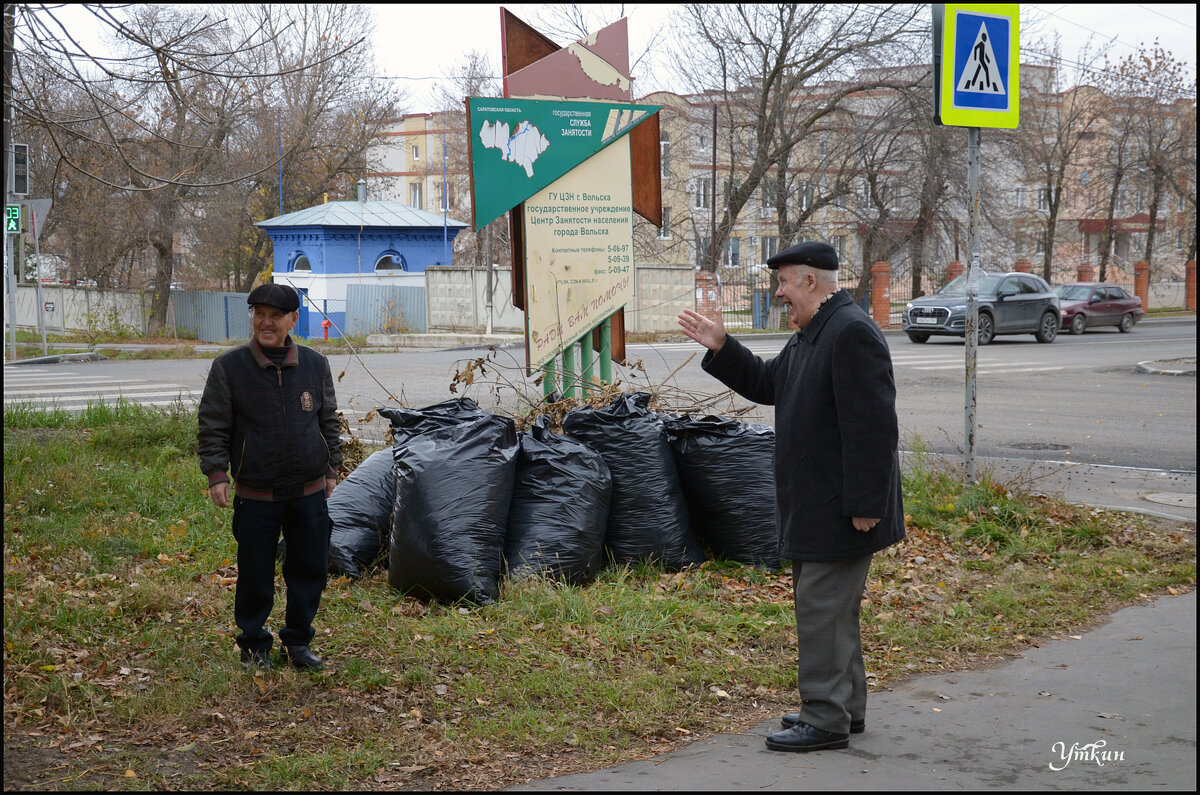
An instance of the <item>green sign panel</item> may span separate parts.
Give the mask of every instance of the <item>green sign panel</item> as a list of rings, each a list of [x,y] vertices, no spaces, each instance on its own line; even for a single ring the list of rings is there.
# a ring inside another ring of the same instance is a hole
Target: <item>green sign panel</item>
[[[468,126],[470,133],[474,226],[478,230],[543,189],[656,113],[660,106],[605,102],[571,102],[540,100],[468,98]]]
[[[5,212],[5,233],[21,233],[21,209],[19,205],[6,205]]]

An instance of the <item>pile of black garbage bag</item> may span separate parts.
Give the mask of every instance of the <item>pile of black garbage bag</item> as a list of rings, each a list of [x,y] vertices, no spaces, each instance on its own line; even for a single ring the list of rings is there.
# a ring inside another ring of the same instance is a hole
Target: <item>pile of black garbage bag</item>
[[[500,579],[539,576],[574,585],[590,583],[603,566],[655,562],[671,572],[698,565],[710,557],[772,568],[780,566],[775,517],[773,427],[716,417],[676,416],[650,410],[648,392],[621,395],[605,408],[581,407],[565,415],[562,434],[552,433],[544,415],[527,431],[517,432],[513,421],[480,408],[470,398],[458,398],[421,409],[380,408],[378,413],[392,423],[393,447],[370,456],[335,488],[328,504],[331,521],[330,572],[357,579],[379,564],[387,567],[391,586],[421,598],[489,604],[498,599]]]

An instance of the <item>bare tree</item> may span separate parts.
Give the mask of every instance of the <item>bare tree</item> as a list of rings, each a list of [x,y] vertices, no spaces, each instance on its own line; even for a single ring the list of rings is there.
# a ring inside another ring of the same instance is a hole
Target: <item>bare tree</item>
[[[1190,113],[1194,120],[1196,83],[1187,79],[1187,65],[1156,44],[1148,50],[1141,47],[1136,73],[1144,84],[1138,104],[1143,111],[1132,119],[1136,129],[1141,173],[1145,176],[1148,190],[1147,213],[1149,217],[1143,259],[1153,269],[1157,221],[1171,189],[1172,173],[1179,168],[1186,169],[1186,121],[1180,117]],[[1194,151],[1191,168],[1195,168]]]
[[[1181,207],[1177,221],[1181,233],[1186,233],[1186,243],[1180,246],[1185,260],[1195,260],[1197,248],[1196,234],[1197,158],[1197,124],[1196,105],[1194,100],[1175,101],[1178,108],[1178,123],[1177,144],[1171,148],[1173,163],[1168,171],[1171,187]]]
[[[247,114],[231,147],[238,167],[246,171],[255,163],[276,161],[276,165],[234,185],[220,186],[198,209],[203,215],[199,250],[209,253],[208,272],[226,280],[234,290],[248,291],[258,277],[272,268],[271,241],[253,223],[320,203],[329,194],[338,199],[353,198],[355,181],[370,169],[369,149],[385,119],[395,115],[405,95],[368,77],[374,70],[373,56],[365,46],[344,51],[344,42],[364,39],[370,34],[373,21],[356,7],[341,5],[287,6],[261,5],[239,9],[229,21],[242,31],[261,29],[269,36],[270,46],[258,52],[257,75],[248,81],[257,104]]]
[[[920,11],[916,6],[871,7],[832,5],[720,5],[690,4],[683,6],[685,22],[678,45],[677,66],[686,81],[701,90],[712,89],[711,106],[724,117],[727,151],[722,162],[732,176],[704,268],[716,269],[717,258],[742,211],[771,168],[791,157],[791,152],[854,93],[878,86],[897,84],[894,79],[859,80],[856,71],[921,39],[920,26],[913,23]]]
[[[1064,203],[1067,180],[1079,159],[1082,148],[1097,130],[1106,106],[1096,89],[1081,85],[1063,93],[1057,85],[1065,69],[1058,37],[1049,41],[1037,43],[1034,48],[1042,53],[1052,81],[1048,86],[1038,84],[1047,71],[1025,70],[1026,79],[1022,91],[1021,126],[1015,134],[1005,139],[1015,144],[1015,154],[1025,175],[1033,179],[1044,200],[1034,204],[1042,209],[1042,227],[1039,231],[1043,242],[1042,277],[1049,282],[1052,278],[1057,225]],[[1077,63],[1089,70],[1101,53],[1092,54],[1086,45],[1077,56]]]
[[[470,221],[472,214],[472,204],[468,139],[475,132],[467,128],[465,104],[468,97],[499,97],[503,93],[500,83],[495,76],[497,72],[484,53],[472,49],[446,74],[449,84],[439,85],[435,95],[435,102],[442,115],[441,123],[446,131],[445,163],[431,163],[423,169],[423,174],[432,175],[440,182],[444,170],[447,183],[438,190],[447,192],[447,214],[459,220]],[[508,219],[502,215],[477,232],[471,229],[460,232],[453,242],[460,259],[478,267],[511,260]],[[438,211],[443,206],[439,200]]]
[[[1174,111],[1176,100],[1191,100],[1190,111],[1194,115],[1195,82],[1188,84],[1180,63],[1156,44],[1150,51],[1141,46],[1136,54],[1126,56],[1114,64],[1106,64],[1101,84],[1107,100],[1105,111],[1105,143],[1107,147],[1103,173],[1107,183],[1107,200],[1104,205],[1105,219],[1103,240],[1101,244],[1099,278],[1104,281],[1115,234],[1114,218],[1118,212],[1128,210],[1130,190],[1141,188],[1148,196],[1147,205],[1154,213],[1147,235],[1147,263],[1150,256],[1158,207],[1167,178],[1164,170],[1171,161],[1173,130],[1178,124]],[[1186,101],[1181,109],[1185,118],[1189,110]]]
[[[170,287],[176,264],[176,248],[190,213],[186,203],[204,198],[220,186],[243,182],[275,166],[278,158],[240,163],[230,146],[249,115],[260,106],[252,84],[255,78],[281,78],[313,64],[263,69],[274,62],[264,54],[275,38],[261,27],[232,25],[224,16],[172,6],[85,6],[88,10],[111,38],[112,54],[89,52],[55,14],[55,8],[22,6],[16,29],[12,104],[23,125],[41,129],[64,165],[78,175],[128,194],[143,222],[144,237],[155,253],[154,294],[148,331],[155,334],[166,322]],[[78,90],[83,107],[58,108],[35,90],[46,79],[68,83]],[[360,38],[325,56],[331,60],[364,41]],[[80,153],[68,143],[82,144]]]

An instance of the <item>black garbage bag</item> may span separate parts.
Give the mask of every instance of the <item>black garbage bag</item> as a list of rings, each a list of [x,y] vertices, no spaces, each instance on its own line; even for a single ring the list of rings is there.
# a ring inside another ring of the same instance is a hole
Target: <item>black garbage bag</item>
[[[390,407],[377,407],[376,413],[390,422],[393,438],[396,443],[421,433],[460,424],[465,421],[493,415],[480,407],[469,397],[460,397],[418,409]]]
[[[389,552],[389,584],[400,591],[443,601],[465,600],[488,605],[498,599],[507,519],[515,476],[518,445],[514,421],[481,410],[474,416],[447,424],[440,418],[425,424],[432,427],[397,441],[392,450],[395,463],[396,494]]]
[[[394,461],[391,448],[374,453],[364,460],[343,480],[335,487],[327,502],[331,528],[329,551],[329,572],[357,579],[378,563],[385,560],[386,543],[391,531],[395,492]]]
[[[717,558],[773,568],[780,566],[775,506],[774,457],[775,433],[771,426],[736,421],[722,417],[710,416],[705,418],[677,417],[664,422],[688,504],[693,530]]]
[[[603,547],[608,517],[612,482],[608,467],[600,454],[578,441],[550,431],[550,417],[542,414],[528,432],[519,433],[520,449],[511,504],[509,510],[505,555],[509,578],[541,575],[569,585],[585,585],[593,579],[603,563]]]
[[[608,406],[598,410],[589,405],[569,412],[563,420],[564,430],[602,455],[612,476],[612,493],[605,542],[609,555],[617,565],[654,560],[668,570],[677,570],[704,563],[706,558],[703,548],[690,528],[687,505],[661,416],[648,409],[650,394],[641,392],[619,396]]]

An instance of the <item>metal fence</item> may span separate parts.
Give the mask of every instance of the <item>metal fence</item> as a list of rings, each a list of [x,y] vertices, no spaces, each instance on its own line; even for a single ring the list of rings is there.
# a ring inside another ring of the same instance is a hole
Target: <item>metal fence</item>
[[[184,331],[198,340],[206,342],[221,342],[227,340],[243,340],[249,337],[249,316],[246,303],[249,293],[230,293],[203,291],[183,291],[172,290],[171,295],[171,310],[168,316],[168,325]]]
[[[344,334],[355,336],[377,333],[425,333],[428,329],[426,306],[426,292],[424,287],[377,285],[348,285],[344,311],[345,319]]]
[[[771,271],[763,264],[720,268],[717,272],[718,301],[722,308],[722,317],[727,328],[781,329],[790,330],[787,314],[778,304],[772,307],[771,298],[773,291],[771,281]],[[858,284],[858,274],[850,274],[839,277],[839,287],[853,290]],[[893,281],[892,295],[896,295],[896,287]],[[869,311],[869,305],[864,301],[863,309]]]
[[[304,296],[293,336],[312,339],[337,338],[348,335],[360,336],[372,333],[426,332],[425,288],[364,285],[349,285],[346,299],[314,299]],[[248,339],[250,333],[249,316],[246,301],[249,293],[229,293],[202,291],[172,291],[168,326],[202,342],[219,342]]]

